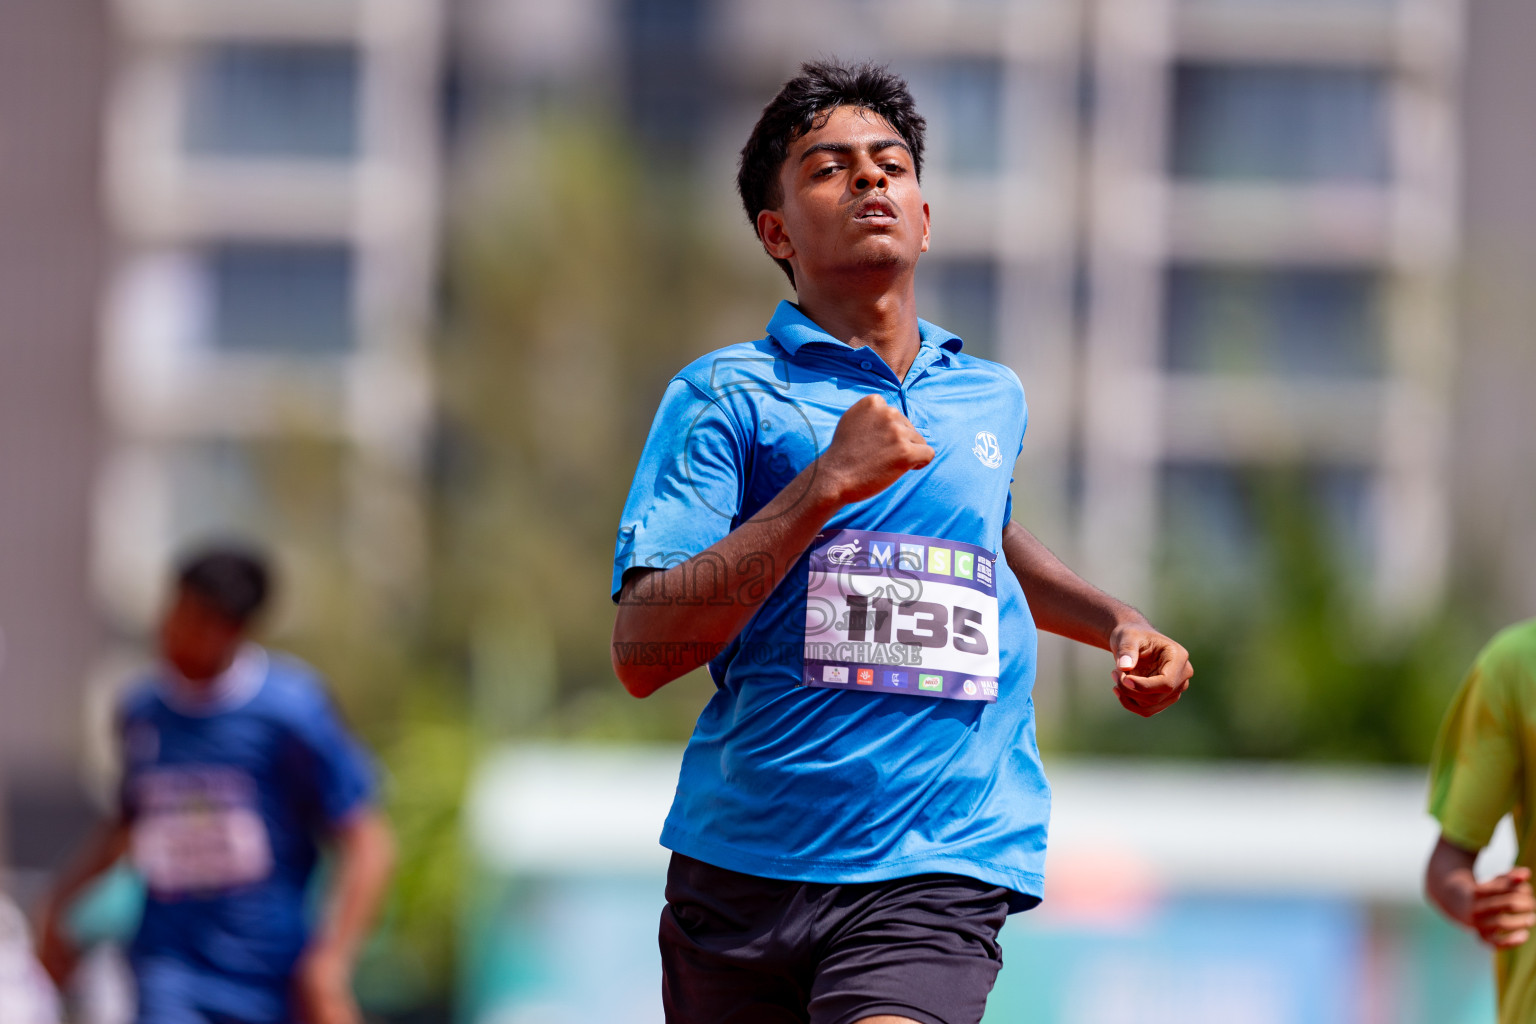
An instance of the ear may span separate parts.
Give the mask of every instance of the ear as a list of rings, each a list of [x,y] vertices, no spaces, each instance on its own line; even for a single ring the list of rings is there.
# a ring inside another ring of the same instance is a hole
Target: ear
[[[930,234],[930,207],[925,201],[922,208],[923,229],[922,230],[922,241],[920,252],[926,252],[929,250]]]
[[[795,254],[794,245],[788,235],[782,213],[766,209],[758,212],[756,223],[757,233],[766,252],[775,259],[791,259]]]

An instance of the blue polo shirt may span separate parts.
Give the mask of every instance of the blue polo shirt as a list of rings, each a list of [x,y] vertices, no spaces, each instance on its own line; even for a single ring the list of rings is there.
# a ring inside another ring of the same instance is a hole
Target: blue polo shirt
[[[1021,448],[1028,415],[1021,383],[1008,367],[962,353],[959,337],[920,320],[921,350],[903,381],[870,349],[847,346],[783,301],[761,340],[721,349],[690,364],[669,383],[652,426],[620,521],[612,585],[615,600],[630,569],[670,567],[704,551],[765,506],[829,445],[841,414],[863,397],[876,394],[903,412],[936,450],[936,458],[872,498],[842,507],[731,644],[708,665],[718,690],[701,714],[685,753],[677,793],[661,837],[663,846],[719,867],[779,879],[834,883],[877,881],[930,872],[956,873],[1013,889],[1020,910],[1040,897],[1050,795],[1035,742],[1032,697],[1037,635],[1024,595],[1001,555],[1001,533],[1011,514],[1011,468]],[[619,658],[667,659],[672,649],[658,642],[618,651]],[[698,561],[698,596],[710,595],[710,562]],[[863,575],[895,558],[911,559],[883,577]]]

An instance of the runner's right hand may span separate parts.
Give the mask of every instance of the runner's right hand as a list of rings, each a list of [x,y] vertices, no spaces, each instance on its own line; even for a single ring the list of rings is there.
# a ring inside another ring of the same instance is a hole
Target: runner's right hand
[[[1536,924],[1536,899],[1531,886],[1529,868],[1517,867],[1507,873],[1477,884],[1474,888],[1470,912],[1471,924],[1485,942],[1497,948],[1512,948],[1526,942]]]
[[[871,395],[859,400],[842,415],[831,443],[818,461],[820,472],[826,473],[842,503],[846,504],[872,497],[887,488],[906,472],[929,465],[936,453],[904,415],[878,395]]]

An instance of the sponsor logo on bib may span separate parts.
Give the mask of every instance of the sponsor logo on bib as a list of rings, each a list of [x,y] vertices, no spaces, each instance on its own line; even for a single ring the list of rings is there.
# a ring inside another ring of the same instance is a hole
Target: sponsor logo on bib
[[[856,540],[846,543],[833,546],[827,549],[827,560],[829,564],[838,565],[852,565],[856,563],[859,555],[860,542]]]

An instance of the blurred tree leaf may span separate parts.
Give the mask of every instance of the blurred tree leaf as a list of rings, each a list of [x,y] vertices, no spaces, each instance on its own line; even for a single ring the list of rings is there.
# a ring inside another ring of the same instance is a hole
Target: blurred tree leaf
[[[711,686],[696,676],[645,702],[633,702],[614,681],[607,652],[614,612],[609,597],[614,532],[641,445],[666,382],[677,369],[709,349],[757,335],[771,310],[773,266],[764,258],[754,274],[737,266],[707,229],[699,191],[683,179],[647,177],[620,136],[588,121],[566,120],[515,136],[498,152],[456,216],[448,254],[449,325],[440,352],[439,381],[444,424],[438,529],[441,631],[467,650],[483,724],[502,733],[642,739],[685,738]]]
[[[1231,574],[1189,558],[1187,550],[1165,558],[1157,625],[1189,648],[1196,674],[1189,691],[1176,707],[1149,721],[1130,716],[1094,687],[1080,687],[1054,745],[1083,752],[1134,755],[1419,763],[1427,759],[1439,719],[1478,645],[1483,626],[1472,602],[1452,600],[1422,622],[1386,622],[1355,583],[1356,564],[1328,534],[1327,516],[1295,470],[1248,472],[1242,482],[1249,507],[1257,512],[1257,550],[1248,571],[1234,583],[1210,584]]]

